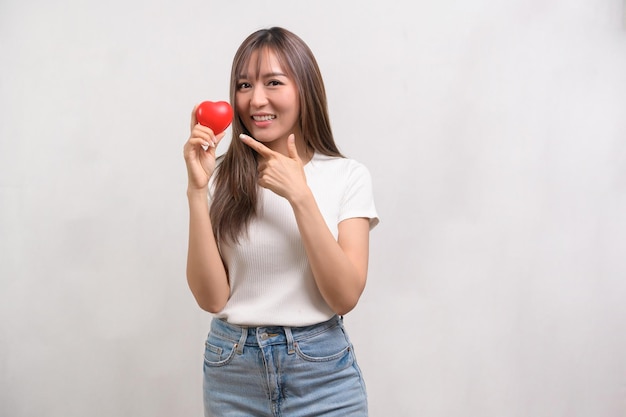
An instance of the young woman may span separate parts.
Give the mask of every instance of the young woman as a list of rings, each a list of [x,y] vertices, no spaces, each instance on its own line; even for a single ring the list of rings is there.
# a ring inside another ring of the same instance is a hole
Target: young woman
[[[231,142],[227,152],[216,160],[216,147],[224,136],[198,124],[192,111],[190,137],[183,149],[188,172],[188,197],[190,214],[187,277],[190,288],[200,307],[214,315],[204,354],[204,403],[206,416],[367,416],[366,389],[341,318],[355,307],[366,284],[370,231],[378,222],[369,172],[363,165],[340,154],[331,131],[323,81],[313,53],[298,36],[277,26],[252,33],[239,47],[232,64],[230,98],[234,111]]]

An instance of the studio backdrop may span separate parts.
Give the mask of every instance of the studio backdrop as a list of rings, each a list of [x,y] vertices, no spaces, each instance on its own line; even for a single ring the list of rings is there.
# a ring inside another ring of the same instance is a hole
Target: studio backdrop
[[[158,1],[0,0],[0,417],[194,417],[202,415],[201,385],[204,343],[211,316],[196,305],[185,279],[188,220],[183,152],[193,105],[204,100],[228,100],[229,69],[236,49],[247,34],[264,27],[282,26],[303,37],[316,55],[325,80],[333,129],[340,151],[370,168],[381,223],[372,232],[368,284],[358,307],[344,318],[366,380],[372,417],[623,417],[626,413],[626,17],[622,0],[324,1]]]

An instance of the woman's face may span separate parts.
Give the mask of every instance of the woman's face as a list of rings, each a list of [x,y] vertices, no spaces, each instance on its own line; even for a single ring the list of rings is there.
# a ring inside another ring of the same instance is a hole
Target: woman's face
[[[251,136],[272,149],[277,142],[286,141],[289,134],[294,133],[297,138],[302,136],[299,127],[300,108],[297,88],[294,81],[281,66],[274,53],[268,49],[253,52],[244,74],[239,74],[236,83],[237,87],[235,96],[237,112]],[[260,59],[260,66],[256,66]]]

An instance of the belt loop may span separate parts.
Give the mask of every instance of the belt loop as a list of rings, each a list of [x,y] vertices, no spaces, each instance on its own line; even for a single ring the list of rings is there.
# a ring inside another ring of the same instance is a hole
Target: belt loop
[[[285,333],[287,340],[288,354],[292,354],[295,353],[294,340],[292,332],[290,327],[284,327]]]
[[[241,327],[241,336],[236,346],[236,353],[240,355],[244,353],[243,352],[244,347],[247,337],[248,331],[247,327]]]

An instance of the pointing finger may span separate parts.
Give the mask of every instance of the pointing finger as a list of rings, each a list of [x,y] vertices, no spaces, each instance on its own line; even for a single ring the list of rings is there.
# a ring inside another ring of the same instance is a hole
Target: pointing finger
[[[261,155],[265,157],[271,157],[274,153],[273,151],[251,137],[245,134],[240,134],[239,137],[244,143],[253,149]]]

